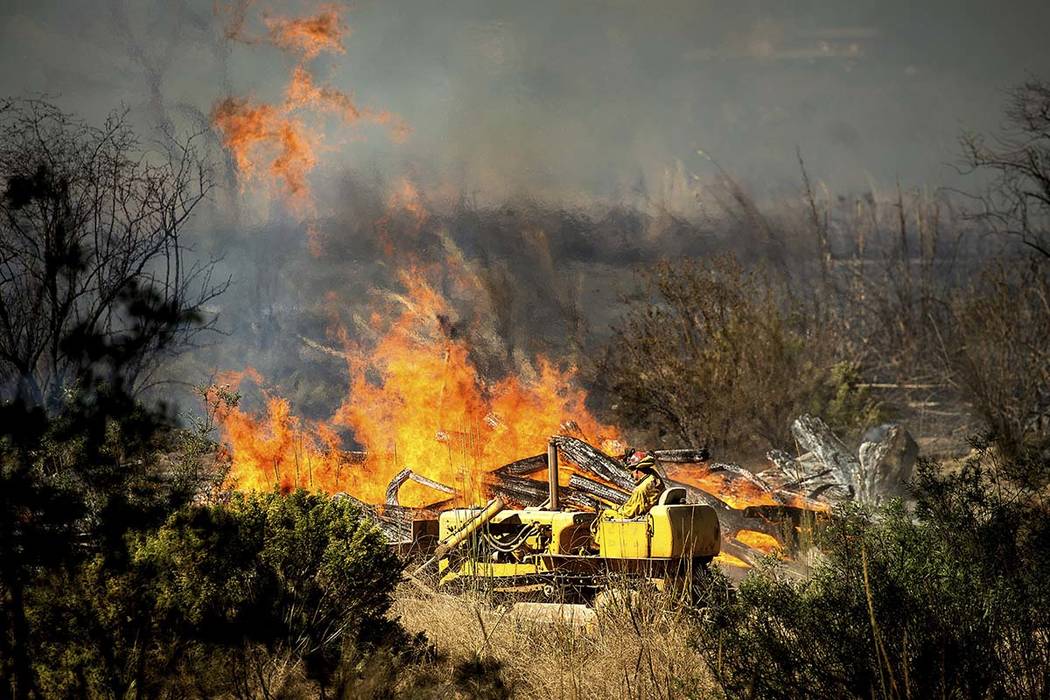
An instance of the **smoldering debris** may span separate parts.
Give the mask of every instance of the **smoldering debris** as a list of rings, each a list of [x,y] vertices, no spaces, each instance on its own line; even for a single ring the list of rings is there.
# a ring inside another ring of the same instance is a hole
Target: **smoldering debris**
[[[797,456],[776,448],[768,453],[770,467],[756,474],[736,464],[711,461],[706,450],[689,448],[657,451],[658,471],[668,488],[684,488],[687,502],[709,505],[716,510],[722,533],[722,549],[730,566],[751,567],[776,548],[788,553],[798,546],[798,533],[808,524],[825,517],[835,503],[850,500],[872,505],[906,494],[906,482],[911,476],[919,449],[907,430],[896,424],[884,424],[868,431],[856,455],[852,453],[821,419],[804,414],[794,421],[792,430],[803,453]],[[460,496],[453,488],[406,469],[401,470],[388,485],[385,505],[375,506],[358,502],[364,517],[377,524],[391,542],[405,552],[425,521],[435,521],[442,507],[451,505]],[[567,483],[559,487],[559,501],[572,508],[599,510],[626,502],[633,483],[625,470],[613,459],[578,437],[563,435],[552,437],[571,472]],[[547,467],[546,453],[515,460],[489,472],[483,482],[488,493],[520,507],[542,507],[549,498],[548,482],[533,477]],[[402,507],[398,502],[398,490],[411,479],[451,499],[422,508]],[[434,523],[421,529],[433,530]]]
[[[757,476],[781,490],[789,491],[808,498],[834,501],[853,499],[866,504],[878,504],[891,498],[907,496],[906,485],[912,476],[918,455],[918,445],[907,430],[898,424],[883,424],[867,431],[856,454],[852,453],[822,419],[805,414],[794,421],[791,432],[798,443],[801,454],[796,458],[779,449],[772,450],[767,454],[771,467]]]

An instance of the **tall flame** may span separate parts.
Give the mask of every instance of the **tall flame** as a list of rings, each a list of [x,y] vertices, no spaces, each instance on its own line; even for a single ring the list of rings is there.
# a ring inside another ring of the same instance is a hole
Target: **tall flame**
[[[347,342],[350,393],[329,421],[308,424],[292,415],[286,400],[268,396],[266,415],[257,417],[235,408],[222,417],[222,430],[233,456],[231,479],[243,489],[302,487],[331,492],[346,491],[367,502],[382,502],[388,481],[403,467],[456,489],[469,501],[483,497],[483,474],[524,456],[543,452],[547,438],[562,431],[562,425],[571,420],[587,438],[597,442],[618,437],[615,429],[596,420],[585,405],[586,394],[576,385],[573,369],[563,370],[541,358],[535,377],[525,380],[512,375],[495,382],[485,382],[471,360],[468,344],[449,330],[446,320],[451,313],[446,301],[425,279],[421,269],[411,269],[401,274],[403,309],[370,351]],[[363,463],[352,463],[341,448],[340,432],[349,432],[369,453]],[[401,503],[419,506],[436,500],[436,493],[414,484],[404,487]]]

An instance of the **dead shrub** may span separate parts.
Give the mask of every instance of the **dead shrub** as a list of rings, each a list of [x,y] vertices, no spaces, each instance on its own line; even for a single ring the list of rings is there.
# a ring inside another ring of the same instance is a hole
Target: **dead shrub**
[[[1011,269],[1000,263],[990,267],[969,287],[959,290],[950,299],[951,325],[944,330],[946,341],[944,352],[948,379],[970,405],[973,412],[987,425],[1001,448],[1014,455],[1026,446],[1043,446],[1050,437],[1050,272],[1045,264],[1033,261],[1019,269]]]
[[[653,591],[645,595],[624,597],[625,604],[604,606],[595,613],[569,620],[555,615],[541,619],[524,615],[507,605],[495,605],[489,597],[473,595],[420,597],[417,590],[403,589],[397,597],[393,611],[407,630],[424,633],[440,654],[440,675],[446,679],[442,690],[451,696],[474,697],[476,692],[493,698],[501,688],[507,696],[587,698],[598,697],[652,698],[710,696],[711,686],[699,653],[689,646],[694,633],[691,611],[667,595]]]
[[[857,369],[838,363],[833,326],[822,321],[761,267],[746,271],[732,256],[659,264],[646,276],[645,296],[628,307],[599,367],[597,381],[613,396],[612,407],[621,424],[649,432],[660,442],[761,450],[771,445],[790,444],[790,420],[804,412],[833,413],[834,428],[849,431],[872,417],[876,406],[861,389]]]

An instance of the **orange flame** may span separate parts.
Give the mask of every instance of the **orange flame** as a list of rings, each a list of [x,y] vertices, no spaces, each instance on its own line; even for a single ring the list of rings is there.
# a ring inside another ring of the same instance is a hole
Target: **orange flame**
[[[415,185],[404,177],[398,187],[390,195],[387,202],[387,212],[375,222],[375,227],[379,245],[387,258],[392,258],[397,246],[391,235],[391,227],[395,214],[399,212],[407,213],[411,218],[411,226],[409,231],[413,236],[418,235],[429,218],[429,213],[423,203],[423,199]]]
[[[417,231],[429,219],[429,214],[423,203],[422,197],[417,187],[407,179],[403,178],[398,187],[391,195],[388,201],[388,209],[393,210],[400,209],[410,214],[414,219]]]
[[[770,554],[783,547],[776,538],[768,534],[752,530],[741,530],[736,533],[733,536],[737,541],[751,548],[762,552],[766,554]]]
[[[350,95],[329,86],[318,86],[304,64],[324,51],[344,53],[343,39],[349,32],[337,7],[325,6],[320,13],[312,17],[293,19],[272,16],[264,19],[269,31],[269,43],[299,56],[299,63],[293,69],[283,102],[274,104],[257,103],[251,100],[231,97],[218,102],[212,112],[212,120],[234,158],[238,170],[249,180],[263,173],[280,186],[295,210],[304,215],[313,214],[314,207],[307,176],[318,165],[316,155],[322,141],[320,126],[307,124],[299,113],[310,112],[338,114],[345,123],[350,124],[363,119],[386,127],[392,141],[401,143],[411,131],[400,117],[389,112],[357,107]],[[247,5],[237,5],[227,11],[231,18],[227,31],[228,37],[250,43],[258,42],[243,36],[242,29]],[[317,246],[316,237],[312,237],[312,248]]]
[[[357,106],[350,95],[331,87],[317,85],[308,71],[301,65],[294,69],[286,93],[285,108],[290,109],[312,108],[320,112],[334,113],[341,117],[344,122],[349,124],[362,119],[388,127],[391,140],[401,143],[411,131],[398,116],[388,112],[378,112]]]
[[[223,431],[233,455],[231,478],[238,487],[247,490],[271,490],[275,487],[285,491],[298,487],[314,489],[330,483],[341,483],[352,474],[341,457],[338,436],[325,424],[305,426],[300,419],[292,415],[288,401],[277,397],[267,397],[266,416],[253,416],[238,409],[232,409],[220,418]]]
[[[289,84],[286,91],[286,105],[291,108],[312,107],[321,111],[334,112],[340,115],[345,122],[352,122],[357,120],[361,117],[361,113],[349,95],[330,87],[320,87],[315,84],[312,77],[306,69],[298,65],[294,70]]]
[[[370,353],[347,343],[350,394],[329,421],[308,425],[291,414],[286,400],[268,396],[266,416],[252,416],[236,408],[221,418],[222,433],[232,452],[231,478],[239,488],[257,489],[302,487],[331,492],[346,491],[367,502],[382,503],[388,481],[404,467],[456,489],[468,502],[483,498],[483,474],[526,455],[543,452],[547,438],[562,431],[562,423],[572,420],[592,443],[615,438],[618,431],[597,421],[585,407],[585,393],[575,385],[574,373],[540,359],[535,377],[526,381],[514,376],[492,383],[484,381],[469,357],[469,345],[449,332],[445,319],[452,313],[445,300],[424,279],[420,270],[410,270],[400,277],[408,293],[401,299],[404,308]],[[337,430],[348,429],[369,454],[364,464],[350,464],[341,449]],[[401,491],[402,504],[421,506],[444,497],[413,483]]]
[[[345,52],[342,42],[344,36],[350,32],[342,20],[339,8],[334,6],[324,6],[319,14],[312,17],[292,19],[280,17],[267,17],[264,21],[270,33],[270,41],[276,46],[285,50],[300,53],[303,61],[308,61],[325,51],[337,53]]]
[[[734,479],[721,472],[713,472],[705,467],[698,468],[692,464],[668,468],[668,476],[673,479],[696,487],[715,495],[732,508],[740,509],[749,506],[770,505],[768,506],[782,505],[780,501],[776,500],[771,493],[748,481],[741,479]]]
[[[257,104],[245,99],[228,98],[216,105],[212,115],[213,122],[223,135],[224,142],[232,154],[239,171],[249,179],[257,175],[257,164],[266,164],[266,170],[274,181],[281,183],[291,203],[299,210],[308,208],[311,201],[306,177],[318,162],[314,151],[319,138],[307,129],[301,121],[288,116],[284,109],[265,104]]]

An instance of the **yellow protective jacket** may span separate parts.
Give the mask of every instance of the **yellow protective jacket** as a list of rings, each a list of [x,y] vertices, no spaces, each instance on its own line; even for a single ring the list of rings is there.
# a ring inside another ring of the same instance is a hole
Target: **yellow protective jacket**
[[[620,518],[634,518],[648,513],[653,506],[657,505],[661,494],[664,489],[664,485],[661,479],[654,474],[645,476],[634,488],[627,502],[615,509],[616,516]]]

